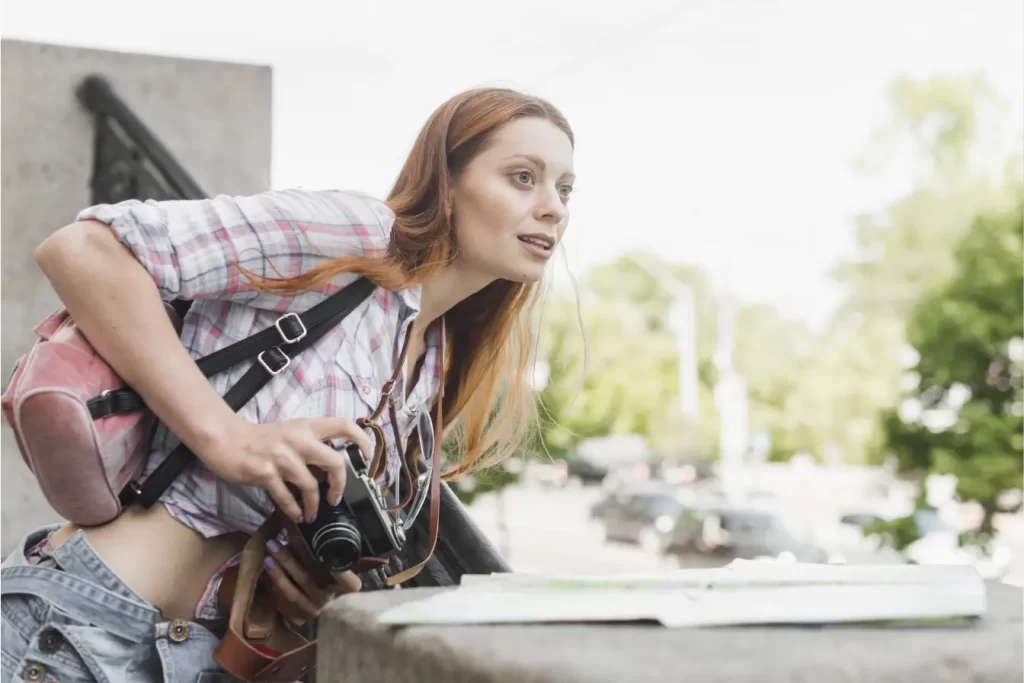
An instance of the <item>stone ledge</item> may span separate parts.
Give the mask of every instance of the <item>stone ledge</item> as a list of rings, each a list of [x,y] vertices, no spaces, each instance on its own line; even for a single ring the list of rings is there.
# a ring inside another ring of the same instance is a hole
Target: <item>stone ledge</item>
[[[989,616],[973,628],[763,627],[671,630],[651,625],[587,625],[434,627],[388,628],[375,623],[375,615],[396,604],[431,595],[442,589],[418,589],[362,593],[339,598],[329,605],[320,619],[320,649],[317,681],[353,683],[631,683],[825,681],[932,683],[960,681],[1006,683],[1024,681],[1022,654],[1022,593],[1019,588],[993,583],[989,588]]]

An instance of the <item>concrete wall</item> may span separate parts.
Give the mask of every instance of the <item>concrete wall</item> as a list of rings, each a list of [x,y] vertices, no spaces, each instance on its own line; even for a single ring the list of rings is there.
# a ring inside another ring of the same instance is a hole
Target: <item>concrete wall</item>
[[[77,212],[90,204],[89,182],[92,162],[93,128],[91,116],[77,101],[74,90],[85,75],[102,74],[209,193],[245,194],[267,189],[270,176],[272,74],[269,67],[221,63],[112,52],[3,40],[0,94],[2,102],[2,274],[2,375],[4,387],[16,359],[32,345],[31,328],[60,304],[34,263],[33,250],[48,234],[73,220]],[[2,497],[2,553],[6,555],[26,529],[56,519],[21,460],[9,428],[2,427]]]

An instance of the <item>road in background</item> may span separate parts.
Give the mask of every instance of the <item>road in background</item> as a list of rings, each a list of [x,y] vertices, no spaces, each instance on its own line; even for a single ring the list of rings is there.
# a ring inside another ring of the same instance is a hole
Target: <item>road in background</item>
[[[486,535],[503,551],[516,571],[551,571],[606,573],[637,571],[670,568],[671,564],[643,551],[637,546],[604,542],[601,526],[589,519],[590,507],[602,497],[603,491],[598,487],[557,488],[533,485],[517,485],[506,488],[502,493],[505,512],[506,539],[499,535],[497,494],[483,495],[469,507],[470,512]],[[1013,561],[1004,582],[1024,587],[1024,517],[1018,515],[1003,520],[1001,539],[1013,553]]]
[[[595,487],[559,489],[536,487],[511,486],[503,491],[507,530],[507,543],[499,537],[496,494],[487,494],[474,501],[469,510],[482,529],[499,549],[507,550],[507,558],[516,571],[619,572],[656,569],[661,565],[658,559],[634,546],[604,543],[601,527],[588,519],[590,508],[602,495],[601,488]]]

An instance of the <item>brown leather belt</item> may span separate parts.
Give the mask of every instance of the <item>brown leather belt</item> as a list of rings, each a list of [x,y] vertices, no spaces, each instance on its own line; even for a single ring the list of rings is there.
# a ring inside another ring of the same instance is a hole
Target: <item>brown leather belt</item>
[[[317,640],[310,641],[294,631],[287,622],[274,608],[269,594],[260,582],[266,555],[266,542],[284,529],[290,538],[299,539],[301,534],[294,523],[276,510],[244,546],[239,565],[225,572],[218,595],[221,605],[230,605],[230,616],[226,633],[213,655],[215,661],[233,676],[252,683],[286,683],[297,680],[316,666]],[[429,542],[427,555],[420,563],[385,579],[388,586],[396,586],[416,576],[430,559],[436,546],[440,510],[441,450],[446,344],[441,343],[440,384],[435,401],[435,431],[430,482]],[[378,420],[389,403],[391,394],[404,364],[409,341],[407,336],[394,373],[383,389],[380,403],[372,416],[358,422],[377,434],[375,452],[369,467],[370,475],[377,476],[383,472],[386,449]],[[333,578],[310,553],[303,542],[294,542],[289,546],[317,585],[326,589],[337,586]],[[388,564],[387,558],[362,558],[351,570],[357,574]],[[411,473],[414,458],[410,448],[405,450],[402,470],[410,483],[416,479]],[[407,504],[411,496],[406,494],[395,509]],[[392,408],[391,420],[397,436],[397,422]]]

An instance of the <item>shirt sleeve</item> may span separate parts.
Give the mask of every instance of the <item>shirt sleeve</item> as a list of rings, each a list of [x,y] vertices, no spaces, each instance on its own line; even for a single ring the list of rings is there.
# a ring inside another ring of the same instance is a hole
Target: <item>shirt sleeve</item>
[[[263,277],[290,277],[302,274],[325,261],[351,255],[377,256],[385,253],[395,216],[383,202],[355,192],[287,190],[238,197],[222,196],[200,200],[146,201],[133,200],[94,206],[79,213],[77,221],[93,220],[107,224],[150,274],[165,301],[178,298],[231,300],[270,310],[304,309],[341,288],[358,276],[337,278],[315,291],[295,297],[260,292],[238,266]]]

